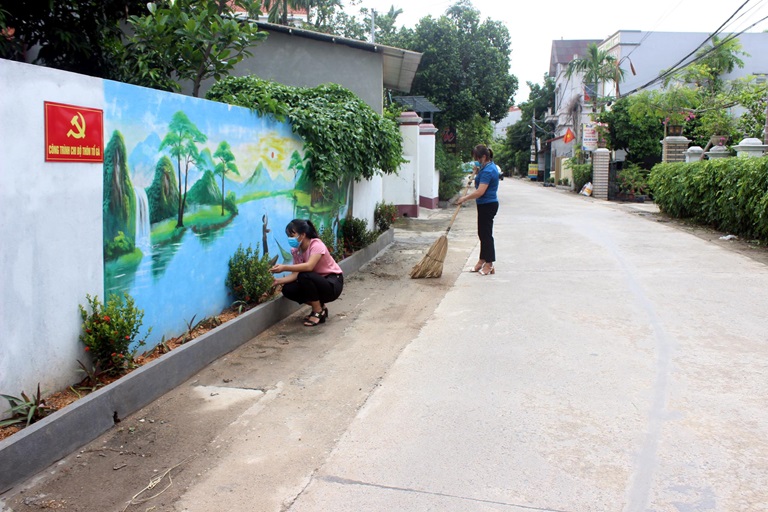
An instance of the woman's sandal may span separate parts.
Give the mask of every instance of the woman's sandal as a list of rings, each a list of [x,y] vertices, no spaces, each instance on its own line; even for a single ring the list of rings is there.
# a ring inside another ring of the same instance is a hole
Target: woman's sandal
[[[304,322],[304,326],[309,327],[313,327],[318,325],[324,323],[326,318],[322,312],[314,312],[314,310],[311,314],[306,317]],[[318,319],[318,321],[313,323],[312,318]]]
[[[485,263],[484,261],[482,262],[478,262],[474,267],[469,270],[471,272],[479,272],[482,268]]]
[[[482,265],[484,266],[477,272],[481,275],[484,275],[495,274],[495,269],[492,263],[486,270],[486,264]]]

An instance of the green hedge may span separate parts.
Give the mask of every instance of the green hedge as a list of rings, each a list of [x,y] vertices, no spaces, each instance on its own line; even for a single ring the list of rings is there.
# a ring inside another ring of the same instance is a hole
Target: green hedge
[[[677,218],[689,218],[719,230],[748,238],[768,239],[768,157],[756,158],[732,158],[685,163],[666,163],[654,165],[649,180],[655,201],[664,213]]]

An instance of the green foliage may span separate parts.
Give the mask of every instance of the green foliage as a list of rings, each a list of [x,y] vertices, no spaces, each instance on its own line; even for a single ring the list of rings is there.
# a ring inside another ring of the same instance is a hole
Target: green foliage
[[[11,416],[7,419],[0,421],[0,427],[20,424],[24,423],[26,427],[53,412],[51,407],[46,405],[41,393],[39,382],[36,394],[29,397],[22,390],[21,397],[1,394],[0,396],[8,401],[11,407],[5,412]]]
[[[105,78],[117,78],[120,60],[113,57],[113,51],[121,48],[121,24],[129,15],[136,14],[146,9],[145,2],[138,0],[65,0],[47,1],[17,0],[3,2],[0,11],[0,32],[13,31],[13,37],[0,37],[0,58],[24,62],[31,53],[30,49],[38,47],[33,63],[54,68]]]
[[[650,190],[648,183],[648,179],[649,171],[644,170],[638,164],[630,164],[629,166],[619,171],[617,177],[620,192],[629,195],[648,195]]]
[[[377,203],[374,212],[374,222],[379,232],[386,232],[398,218],[398,209],[393,203]]]
[[[735,83],[732,91],[736,101],[745,110],[739,118],[737,122],[737,128],[739,133],[745,137],[754,137],[762,139],[766,135],[764,134],[766,107],[766,99],[768,96],[768,82],[757,83],[753,80],[743,80]]]
[[[633,122],[641,121],[644,117],[653,117],[663,124],[674,125],[683,125],[695,117],[696,109],[700,102],[697,92],[693,89],[680,84],[674,84],[663,90],[646,90],[636,94],[634,100],[629,107],[629,113]]]
[[[123,81],[166,90],[179,91],[183,82],[192,82],[192,96],[199,96],[201,82],[209,78],[219,79],[227,74],[244,58],[251,55],[249,48],[266,38],[268,34],[259,31],[255,23],[234,15],[236,6],[246,11],[250,18],[258,17],[258,3],[251,0],[235,0],[227,2],[216,0],[159,0],[147,4],[149,13],[142,16],[131,16],[128,20],[135,34],[127,42],[122,57],[125,61]]]
[[[659,164],[653,168],[649,181],[656,202],[662,211],[674,217],[692,219],[720,230],[749,238],[768,240],[768,157],[756,158],[735,158],[708,160],[691,163],[675,163]]]
[[[664,127],[659,118],[651,115],[647,115],[632,117],[629,112],[634,102],[638,100],[638,95],[632,95],[618,100],[613,104],[611,110],[600,114],[598,120],[609,125],[609,130],[606,139],[609,148],[615,150],[625,150],[627,154],[627,160],[638,164],[647,169],[661,161],[662,149],[659,142],[664,136]]]
[[[339,239],[335,231],[329,226],[324,225],[320,229],[318,235],[336,262],[341,261],[344,257],[344,248],[343,241]]]
[[[356,181],[373,178],[379,171],[388,174],[396,172],[402,162],[402,138],[396,123],[379,115],[352,92],[336,84],[326,84],[313,88],[291,87],[263,80],[254,76],[226,78],[216,83],[207,94],[208,99],[251,108],[263,114],[279,116],[285,114],[289,119],[294,129],[305,141],[305,154],[309,160],[306,170],[312,182],[321,189],[352,179]]]
[[[443,111],[436,116],[436,122],[439,127],[455,126],[462,121],[467,121],[478,115],[497,122],[507,114],[512,98],[518,87],[517,78],[509,73],[509,63],[511,48],[509,31],[502,22],[487,19],[481,22],[480,13],[468,0],[460,0],[449,8],[444,15],[436,19],[429,16],[422,18],[413,30],[402,30],[397,36],[396,41],[400,46],[423,54],[410,94],[426,96]]]
[[[236,300],[243,301],[247,303],[258,303],[265,294],[269,292],[273,284],[273,275],[269,272],[270,264],[268,253],[259,258],[259,246],[257,243],[256,250],[252,249],[250,245],[244,250],[241,244],[228,262],[228,273],[225,281],[225,285]]]
[[[461,189],[463,180],[466,175],[461,166],[461,159],[456,155],[447,152],[443,144],[437,141],[435,151],[435,166],[439,173],[438,198],[442,201],[447,201],[457,195]]]
[[[530,162],[531,130],[530,126],[531,120],[535,116],[537,126],[546,133],[553,133],[554,125],[545,121],[547,110],[554,108],[554,97],[555,83],[552,78],[545,75],[542,84],[535,84],[527,82],[530,92],[528,99],[520,105],[521,111],[521,120],[508,128],[504,140],[494,144],[494,161],[502,168],[511,174],[515,168],[519,175],[525,176]]]
[[[578,149],[575,156],[569,159],[573,177],[575,191],[580,191],[585,184],[592,181],[592,166],[591,162],[587,163],[578,163],[580,157]]]
[[[135,244],[133,239],[125,236],[124,232],[119,231],[116,237],[105,245],[104,250],[104,258],[107,260],[112,260],[126,254],[130,254],[134,250]]]
[[[342,220],[341,227],[344,250],[346,254],[351,254],[364,248],[376,241],[378,237],[378,233],[374,231],[369,231],[367,227],[367,222],[363,219],[352,217]]]
[[[493,138],[493,126],[488,118],[476,114],[467,120],[457,123],[456,128],[457,137],[456,152],[462,158],[470,159],[474,147],[479,144],[490,145]]]
[[[135,301],[126,292],[122,296],[112,293],[104,306],[99,300],[97,296],[86,295],[90,312],[79,304],[79,309],[83,321],[80,339],[85,345],[85,350],[90,353],[97,371],[112,375],[121,375],[134,366],[133,356],[135,352],[130,349],[131,345],[143,346],[147,337],[151,331],[151,326],[144,338],[137,339],[145,312],[135,307]]]

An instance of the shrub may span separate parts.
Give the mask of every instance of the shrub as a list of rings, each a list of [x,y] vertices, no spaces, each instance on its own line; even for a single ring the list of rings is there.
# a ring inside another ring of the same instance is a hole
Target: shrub
[[[374,222],[379,232],[386,232],[398,218],[398,211],[396,206],[391,203],[377,203],[374,212]]]
[[[435,154],[435,164],[439,174],[440,180],[438,188],[438,198],[443,201],[447,201],[457,195],[461,189],[463,179],[465,174],[462,170],[460,159],[455,155],[447,153],[442,143],[437,143]]]
[[[334,230],[328,226],[322,226],[318,234],[320,238],[328,249],[335,261],[340,262],[344,257],[344,247]]]
[[[133,344],[137,344],[137,348],[144,345],[146,338],[151,331],[151,326],[144,338],[137,339],[144,314],[143,310],[136,308],[134,300],[128,293],[122,295],[114,294],[110,295],[105,305],[100,302],[97,296],[86,295],[90,311],[79,305],[80,313],[83,321],[80,339],[85,345],[85,350],[90,354],[97,372],[112,375],[120,375],[135,366],[133,359],[135,352],[130,349]]]
[[[346,254],[351,254],[367,246],[376,241],[378,234],[367,229],[367,224],[365,220],[352,217],[345,219],[342,223],[342,234],[344,249]]]
[[[670,163],[658,164],[652,169],[649,180],[655,201],[663,212],[674,217],[692,219],[720,230],[750,238],[768,239],[768,158],[733,158],[701,161],[690,163]]]
[[[648,176],[649,172],[643,169],[638,164],[630,164],[627,168],[620,170],[617,175],[617,179],[620,192],[629,195],[645,195],[649,194],[650,188],[648,184]]]
[[[572,161],[571,166],[573,175],[574,187],[577,192],[581,190],[585,184],[592,181],[592,164],[588,163],[580,164]]]
[[[258,303],[262,296],[269,292],[275,280],[269,270],[270,266],[269,257],[265,254],[260,259],[258,255],[259,251],[258,243],[255,251],[249,246],[244,250],[241,244],[228,262],[228,273],[225,281],[225,285],[236,300],[248,303]]]

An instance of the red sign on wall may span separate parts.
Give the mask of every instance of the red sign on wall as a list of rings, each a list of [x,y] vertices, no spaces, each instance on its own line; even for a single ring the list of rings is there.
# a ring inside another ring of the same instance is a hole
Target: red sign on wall
[[[103,162],[103,110],[48,102],[44,102],[45,116],[45,161],[91,162],[98,163]]]

